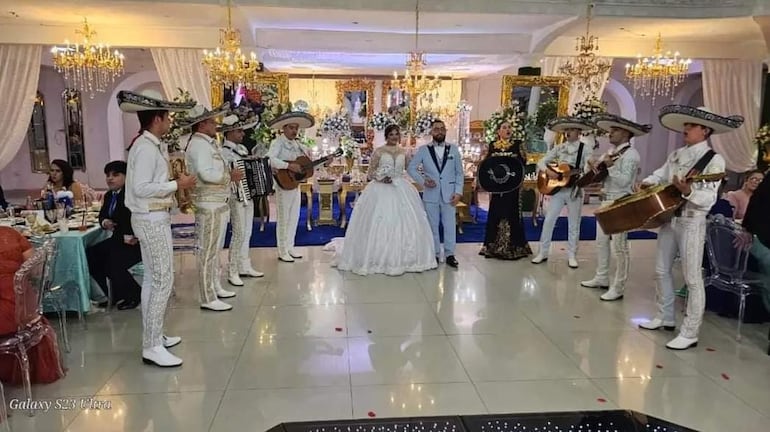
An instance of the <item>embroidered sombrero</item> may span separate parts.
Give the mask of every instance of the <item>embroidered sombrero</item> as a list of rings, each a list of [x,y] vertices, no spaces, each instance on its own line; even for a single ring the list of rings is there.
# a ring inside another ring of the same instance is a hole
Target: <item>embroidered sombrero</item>
[[[514,191],[522,186],[524,178],[524,166],[519,158],[506,154],[501,155],[494,153],[483,160],[479,165],[477,176],[479,184],[483,190],[492,193],[504,193]]]
[[[230,102],[226,102],[217,108],[210,110],[199,104],[194,106],[194,107],[186,112],[184,117],[177,120],[180,127],[190,127],[200,122],[226,114],[230,109]]]
[[[240,129],[243,130],[250,129],[257,125],[260,119],[248,106],[242,105],[231,111],[223,120],[222,124],[218,126],[218,131],[221,133],[225,133],[231,131]]]
[[[186,111],[194,107],[194,102],[176,102],[164,100],[162,95],[158,92],[149,88],[138,93],[127,91],[120,91],[117,96],[118,105],[121,111],[131,113],[142,111],[147,111],[156,110],[160,111],[181,112]]]
[[[304,129],[311,128],[315,124],[315,120],[313,116],[304,112],[289,112],[274,119],[269,125],[271,128],[280,130],[285,126],[289,124],[298,124],[300,129]]]
[[[582,131],[589,131],[595,129],[596,126],[591,124],[590,122],[584,119],[575,117],[558,117],[546,123],[546,128],[554,132],[563,132],[569,129],[579,129]]]
[[[698,107],[698,108],[682,105],[669,105],[664,107],[660,110],[659,117],[660,123],[666,128],[673,131],[680,132],[684,132],[684,125],[688,123],[693,124],[701,125],[711,129],[714,134],[718,134],[728,132],[738,128],[743,124],[744,120],[742,116],[737,115],[726,117],[712,113],[707,107]]]
[[[620,128],[629,131],[634,136],[641,136],[649,133],[652,128],[652,126],[648,124],[643,125],[612,114],[604,113],[594,116],[593,121],[599,128],[609,132],[613,128]]]

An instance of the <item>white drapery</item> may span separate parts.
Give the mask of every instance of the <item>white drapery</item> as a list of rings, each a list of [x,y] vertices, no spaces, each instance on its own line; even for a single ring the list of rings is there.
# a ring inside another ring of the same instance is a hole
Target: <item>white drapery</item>
[[[208,74],[202,64],[202,51],[194,49],[162,48],[152,48],[151,52],[167,98],[171,100],[179,95],[178,89],[186,90],[201,106],[211,109],[211,86]]]
[[[703,71],[702,76],[704,103],[708,109],[719,115],[742,115],[745,120],[743,125],[737,130],[711,137],[712,146],[725,160],[727,169],[734,172],[742,173],[755,167],[757,150],[754,144],[754,136],[759,127],[762,92],[762,61],[729,59],[731,60],[703,60]]]
[[[9,164],[14,158],[25,139],[28,130],[37,92],[40,69],[42,47],[38,45],[0,45],[0,92],[3,96],[0,100],[0,128],[3,132],[0,136],[0,170]]]
[[[562,76],[565,75],[559,72],[559,68],[563,66],[567,63],[573,60],[573,57],[545,57],[543,61],[542,76]],[[577,103],[581,102],[591,96],[577,88],[577,84],[573,81],[570,87],[569,100],[569,105],[570,115],[573,106]],[[599,76],[593,78],[599,87],[595,95],[598,99],[601,99],[605,88],[609,78],[610,70]],[[612,63],[612,58],[608,58],[604,57],[603,59]]]

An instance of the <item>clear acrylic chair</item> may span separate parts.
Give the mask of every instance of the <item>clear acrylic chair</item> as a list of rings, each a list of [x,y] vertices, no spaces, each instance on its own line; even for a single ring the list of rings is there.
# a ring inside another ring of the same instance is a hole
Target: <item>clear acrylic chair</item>
[[[2,384],[0,381],[0,403],[2,403],[2,406],[0,406],[0,430],[7,432],[11,432],[8,417],[8,413],[7,409],[8,405],[7,406],[5,398],[4,389]]]
[[[746,297],[752,294],[758,294],[761,288],[759,275],[747,270],[749,250],[738,249],[734,246],[734,242],[743,231],[742,227],[732,220],[718,214],[709,217],[706,232],[706,249],[710,264],[711,274],[706,277],[704,284],[739,296],[738,326],[736,339],[741,341],[741,328],[743,321],[745,309]]]
[[[16,332],[11,334],[0,337],[0,353],[15,355],[19,361],[22,372],[22,378],[25,395],[28,400],[32,400],[30,376],[30,366],[27,351],[41,342],[46,335],[53,341],[58,358],[54,366],[59,368],[59,374],[63,376],[62,358],[57,343],[56,335],[51,326],[42,319],[43,315],[42,298],[49,280],[45,279],[51,265],[53,254],[55,250],[55,240],[49,239],[40,247],[36,249],[31,257],[25,261],[15,275],[14,279]],[[28,415],[33,416],[34,412],[31,408]]]

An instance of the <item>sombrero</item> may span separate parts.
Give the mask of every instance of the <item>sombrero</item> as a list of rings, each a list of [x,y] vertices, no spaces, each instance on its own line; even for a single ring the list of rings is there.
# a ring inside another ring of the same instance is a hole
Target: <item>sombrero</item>
[[[269,125],[273,129],[280,129],[289,124],[298,124],[299,128],[304,129],[312,127],[315,123],[314,117],[304,112],[289,112],[274,119]]]
[[[714,134],[718,134],[728,132],[738,128],[743,124],[744,120],[742,116],[737,115],[726,117],[712,113],[707,107],[694,107],[682,105],[669,105],[664,107],[660,110],[659,117],[660,123],[666,128],[673,131],[680,132],[684,132],[684,125],[688,123],[700,125],[711,129]]]
[[[221,125],[219,125],[218,130],[221,133],[225,133],[231,131],[240,129],[242,130],[251,129],[259,123],[259,118],[248,106],[240,106],[229,113],[223,120]]]
[[[593,121],[599,128],[609,132],[613,128],[619,128],[630,132],[634,136],[641,136],[649,133],[652,128],[652,126],[648,124],[643,125],[612,114],[605,113],[596,115],[593,119]]]
[[[230,102],[226,102],[217,108],[210,110],[201,105],[196,105],[185,113],[185,116],[178,119],[178,123],[180,127],[190,127],[200,122],[226,114],[230,109]]]
[[[118,105],[120,110],[124,112],[133,113],[152,110],[161,111],[180,112],[188,110],[194,107],[195,102],[176,102],[164,100],[162,95],[156,90],[146,89],[138,93],[127,91],[120,91],[117,96]]]
[[[589,131],[595,129],[595,125],[592,125],[588,120],[576,117],[558,117],[546,123],[546,128],[554,132],[563,132],[569,129],[578,129],[582,131]]]
[[[483,190],[492,193],[504,193],[513,191],[517,189],[522,185],[524,178],[524,167],[520,159],[511,155],[500,155],[492,154],[480,163],[477,175],[478,181]]]

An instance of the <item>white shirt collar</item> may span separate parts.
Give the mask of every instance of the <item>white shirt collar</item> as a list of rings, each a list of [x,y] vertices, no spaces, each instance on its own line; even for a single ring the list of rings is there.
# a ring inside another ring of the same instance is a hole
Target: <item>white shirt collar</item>
[[[150,132],[146,130],[145,130],[142,135],[148,139],[154,144],[160,147],[161,143],[160,139]]]

